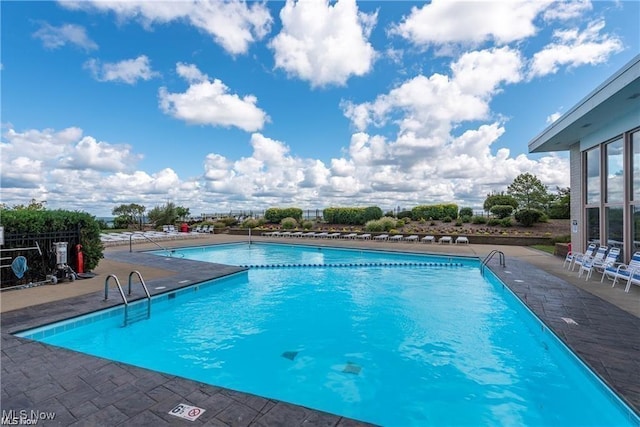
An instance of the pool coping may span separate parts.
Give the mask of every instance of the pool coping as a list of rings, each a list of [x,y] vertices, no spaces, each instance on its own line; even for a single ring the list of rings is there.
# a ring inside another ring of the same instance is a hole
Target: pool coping
[[[369,424],[287,403],[213,386],[127,365],[16,337],[10,334],[116,305],[115,290],[111,289],[107,303],[95,293],[3,313],[0,318],[2,335],[2,407],[11,410],[26,410],[51,411],[57,413],[55,425],[111,425],[123,423],[139,425],[181,425],[182,421],[167,413],[179,403],[206,408],[206,412],[190,425],[315,425],[352,426]],[[501,267],[495,258],[487,266],[575,353],[638,414],[640,406],[640,361],[636,358],[640,351],[640,318],[635,316],[524,261],[509,257],[507,268]],[[146,265],[180,272],[175,276],[153,280],[147,284],[154,295],[215,278],[243,272],[244,268],[152,255],[145,252],[106,252],[104,257],[137,265]],[[574,319],[578,325],[567,324],[562,317]]]

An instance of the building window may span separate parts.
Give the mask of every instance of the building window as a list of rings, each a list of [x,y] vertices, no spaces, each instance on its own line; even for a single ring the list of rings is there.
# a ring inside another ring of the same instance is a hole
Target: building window
[[[591,205],[600,203],[600,151],[600,147],[596,147],[586,152],[586,169],[587,173],[586,180],[586,204]]]
[[[607,238],[606,245],[610,248],[616,247],[620,248],[620,253],[619,260],[624,258],[624,241],[623,218],[623,206],[618,207],[609,207],[605,208]]]
[[[632,134],[631,139],[631,150],[632,154],[631,163],[632,179],[631,200],[640,203],[640,131],[637,131]]]
[[[606,202],[609,203],[623,204],[624,200],[624,159],[623,155],[624,145],[624,141],[620,139],[613,142],[606,144],[605,148],[606,152],[606,175],[607,177],[605,181],[606,191]]]
[[[600,223],[599,225],[600,209],[596,207],[594,208],[586,208],[587,233],[586,238],[588,244],[593,243],[600,244]]]
[[[640,204],[635,206],[631,206],[631,225],[632,231],[631,229],[632,241],[632,254],[640,250]]]

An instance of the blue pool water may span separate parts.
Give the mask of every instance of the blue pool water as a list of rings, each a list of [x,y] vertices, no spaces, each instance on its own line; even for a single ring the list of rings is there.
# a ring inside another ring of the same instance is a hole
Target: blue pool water
[[[154,298],[151,318],[122,328],[122,309],[76,319],[63,324],[29,331],[22,336],[102,357],[387,426],[460,425],[535,425],[590,426],[635,425],[639,420],[547,331],[490,272],[482,278],[477,260],[392,253],[356,251],[308,247],[254,244],[179,251],[189,258],[211,256],[210,261],[240,265],[328,264],[358,262],[394,263],[394,266],[259,268]]]

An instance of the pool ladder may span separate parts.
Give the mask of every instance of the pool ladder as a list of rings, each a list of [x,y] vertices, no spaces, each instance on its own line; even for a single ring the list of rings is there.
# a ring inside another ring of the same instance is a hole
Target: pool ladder
[[[126,297],[118,278],[115,274],[108,275],[105,280],[104,297],[105,302],[108,298],[108,293],[109,279],[113,278],[115,281],[119,292],[124,302],[124,326],[137,321],[150,318],[151,312],[151,297],[140,271],[134,270],[129,274],[128,283],[128,291],[127,295],[131,296],[132,288],[132,279],[135,274],[138,277],[139,281],[143,288],[146,295],[145,298],[147,302],[147,307],[146,312],[131,313],[129,310],[129,302]]]
[[[505,258],[505,256],[503,252],[498,250],[492,250],[483,260],[480,267],[481,274],[484,276],[484,274],[485,268],[490,260],[497,254],[499,255],[499,260],[500,264],[503,268],[506,267]]]

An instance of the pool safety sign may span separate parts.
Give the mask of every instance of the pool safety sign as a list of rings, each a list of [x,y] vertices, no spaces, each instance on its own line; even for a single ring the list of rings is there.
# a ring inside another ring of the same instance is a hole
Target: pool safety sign
[[[192,421],[195,421],[201,414],[205,412],[205,409],[197,407],[184,404],[179,404],[169,412],[169,414],[185,419]]]

